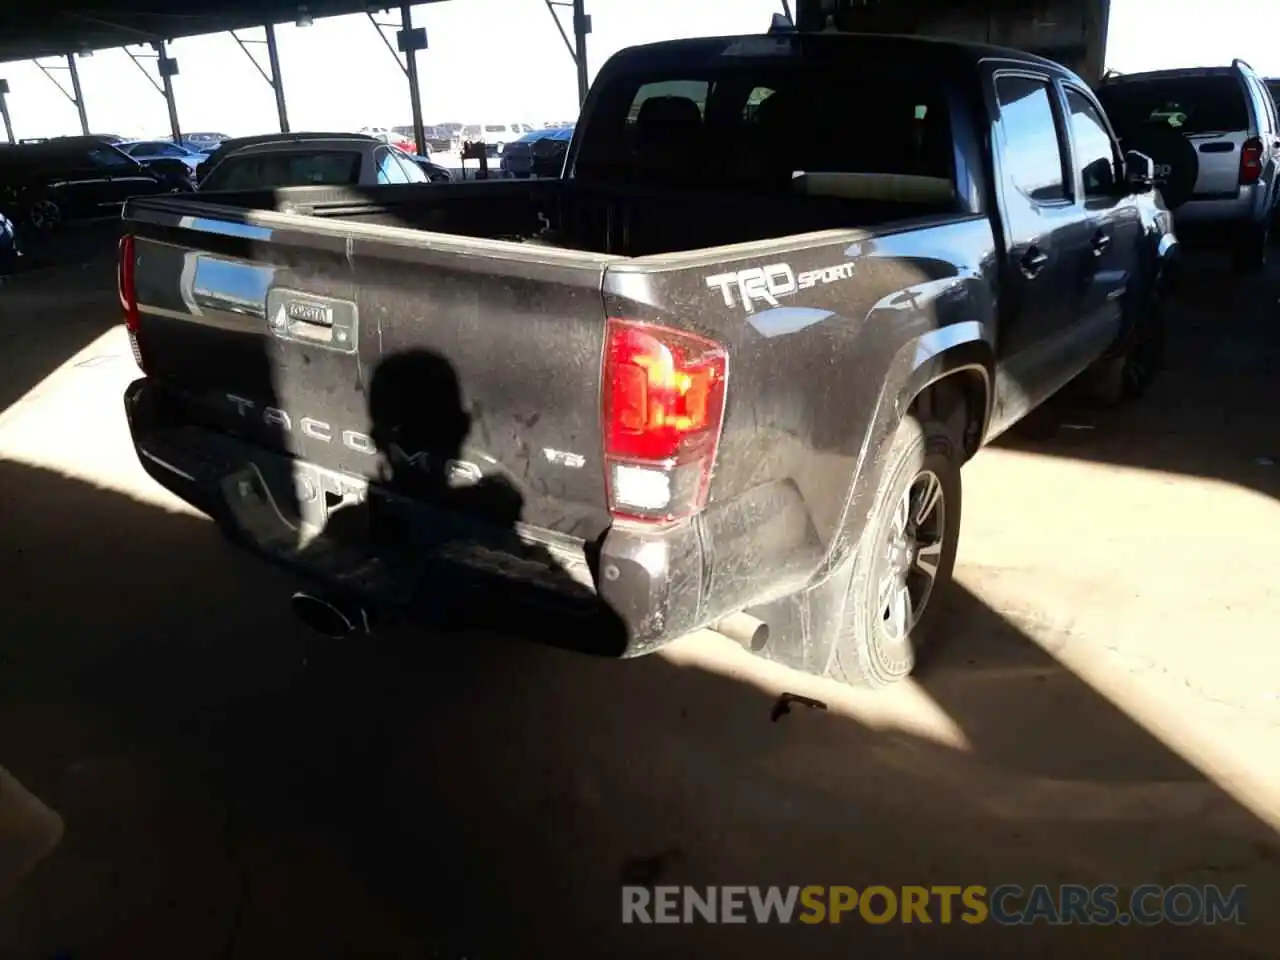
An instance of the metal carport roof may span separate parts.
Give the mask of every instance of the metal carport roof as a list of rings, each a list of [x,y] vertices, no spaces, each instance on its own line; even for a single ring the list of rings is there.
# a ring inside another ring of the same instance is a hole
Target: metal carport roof
[[[28,0],[0,0],[0,63],[153,42],[294,21],[304,14],[315,19],[399,7],[399,2],[368,3],[357,0],[290,0],[143,0],[47,0],[38,4]]]

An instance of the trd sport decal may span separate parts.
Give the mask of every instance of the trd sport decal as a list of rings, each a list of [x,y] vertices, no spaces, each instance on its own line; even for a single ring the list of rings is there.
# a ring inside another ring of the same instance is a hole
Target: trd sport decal
[[[776,308],[781,298],[789,297],[802,290],[852,277],[855,264],[852,260],[837,265],[803,272],[797,275],[789,264],[780,263],[733,272],[714,275],[704,278],[708,287],[720,289],[726,307],[739,305],[748,313],[754,313],[757,302]]]

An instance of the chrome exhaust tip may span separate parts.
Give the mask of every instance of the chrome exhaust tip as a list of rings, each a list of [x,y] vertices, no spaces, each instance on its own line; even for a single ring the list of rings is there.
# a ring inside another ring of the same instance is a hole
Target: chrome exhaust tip
[[[769,627],[764,621],[743,612],[737,612],[712,625],[711,629],[732,640],[754,653],[760,653],[769,643]]]
[[[291,596],[291,607],[296,619],[321,636],[330,639],[344,639],[353,635],[371,633],[367,611],[359,607],[344,607],[299,590]]]

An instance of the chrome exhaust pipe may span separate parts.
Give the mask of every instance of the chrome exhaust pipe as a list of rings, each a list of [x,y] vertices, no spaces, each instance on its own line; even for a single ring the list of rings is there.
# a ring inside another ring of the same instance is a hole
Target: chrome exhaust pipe
[[[371,634],[368,612],[363,607],[345,606],[299,591],[291,596],[291,607],[296,618],[319,635],[328,639],[343,639],[359,634]]]
[[[711,629],[738,643],[753,653],[759,653],[767,645],[769,638],[769,627],[764,621],[743,612],[737,612],[713,624]]]

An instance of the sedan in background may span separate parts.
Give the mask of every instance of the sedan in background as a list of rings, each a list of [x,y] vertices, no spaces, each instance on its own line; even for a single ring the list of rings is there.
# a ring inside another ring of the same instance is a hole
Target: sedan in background
[[[165,140],[124,141],[116,145],[124,152],[135,159],[143,162],[162,159],[175,160],[185,164],[192,176],[201,162],[205,159],[206,155],[200,151]]]
[[[430,182],[428,175],[412,156],[371,136],[349,135],[300,139],[290,135],[279,135],[273,139],[233,148],[214,160],[200,182],[200,192],[257,190],[304,186],[365,186]]]
[[[201,153],[209,153],[224,141],[231,138],[226,134],[211,132],[198,132],[182,135],[180,143],[192,150]]]

